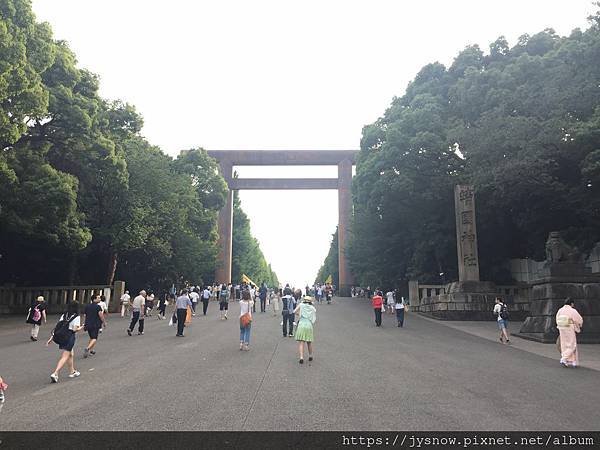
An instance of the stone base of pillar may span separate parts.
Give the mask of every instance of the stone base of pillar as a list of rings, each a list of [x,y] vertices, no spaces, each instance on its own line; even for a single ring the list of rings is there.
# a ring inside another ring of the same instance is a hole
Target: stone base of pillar
[[[413,305],[413,310],[429,317],[441,320],[468,321],[492,321],[497,319],[493,312],[496,297],[500,297],[507,303],[511,320],[522,321],[529,313],[527,303],[515,303],[513,299],[497,292],[494,283],[488,282],[459,282],[448,285],[448,293],[423,298],[418,305]]]
[[[575,307],[582,316],[584,321],[581,333],[577,335],[577,342],[582,343],[600,343],[600,282],[580,282],[588,280],[578,280],[578,282],[559,282],[555,281],[538,283],[533,286],[531,306],[531,311],[521,328],[518,337],[543,343],[555,343],[558,335],[555,318],[556,313],[564,304],[566,298],[571,297],[575,302]]]
[[[350,285],[340,285],[338,291],[337,295],[341,297],[350,297],[351,295],[351,290],[352,286]]]

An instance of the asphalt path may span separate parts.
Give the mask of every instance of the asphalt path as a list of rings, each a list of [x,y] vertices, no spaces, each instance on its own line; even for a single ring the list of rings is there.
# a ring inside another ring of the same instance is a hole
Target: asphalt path
[[[409,313],[404,328],[397,328],[393,316],[384,315],[383,328],[375,328],[372,310],[365,299],[336,298],[331,305],[317,304],[315,361],[299,365],[295,339],[281,337],[280,316],[274,318],[270,312],[254,314],[250,352],[239,351],[239,305],[230,303],[231,319],[219,321],[218,303],[210,303],[208,315],[195,317],[184,338],[175,338],[175,329],[153,317],[147,318],[145,336],[126,336],[127,320],[111,314],[106,331],[101,334],[96,355],[84,360],[81,355],[88,335],[78,334],[76,348],[76,367],[82,374],[78,379],[69,379],[64,368],[58,384],[51,384],[49,377],[60,354],[56,345],[44,346],[52,324],[43,325],[38,342],[30,342],[27,325],[14,319],[0,319],[0,374],[10,384],[5,405],[0,414],[0,430],[269,430],[515,430],[599,430],[600,372],[585,368],[565,369],[557,361],[471,335]]]

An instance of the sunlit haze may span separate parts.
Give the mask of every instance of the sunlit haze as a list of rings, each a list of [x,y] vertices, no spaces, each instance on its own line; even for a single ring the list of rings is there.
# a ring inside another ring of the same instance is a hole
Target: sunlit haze
[[[77,55],[80,65],[100,75],[102,96],[112,99],[118,98],[135,105],[146,121],[143,132],[149,141],[175,157],[184,148],[199,147],[216,150],[242,149],[359,149],[362,127],[381,116],[394,96],[401,96],[410,80],[427,63],[438,61],[448,65],[464,46],[478,43],[486,52],[490,43],[503,34],[513,46],[521,33],[533,34],[551,26],[562,36],[576,27],[587,27],[586,17],[596,9],[590,0],[539,0],[494,2],[481,0],[431,1],[193,1],[173,0],[169,2],[133,0],[122,1],[36,0],[32,2],[39,20],[50,22],[56,38],[66,40]],[[242,191],[242,204],[250,219],[252,230],[282,283],[289,282],[300,287],[313,280],[328,251],[338,216],[336,191]],[[336,177],[336,168],[250,168],[237,168],[242,177]]]

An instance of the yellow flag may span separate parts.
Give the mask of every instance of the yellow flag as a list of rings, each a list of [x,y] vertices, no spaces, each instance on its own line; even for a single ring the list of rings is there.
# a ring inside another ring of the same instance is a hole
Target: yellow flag
[[[243,274],[242,275],[242,282],[244,282],[248,284],[251,284],[256,285],[247,275]]]
[[[332,276],[331,273],[325,281],[326,284],[332,284]]]

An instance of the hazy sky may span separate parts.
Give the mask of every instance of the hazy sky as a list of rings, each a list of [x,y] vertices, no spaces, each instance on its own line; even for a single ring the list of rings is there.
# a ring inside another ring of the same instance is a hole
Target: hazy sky
[[[134,103],[146,122],[142,133],[171,156],[188,147],[215,149],[358,149],[362,127],[382,115],[394,96],[400,96],[422,66],[435,60],[449,65],[458,52],[469,44],[478,44],[485,50],[499,36],[504,34],[512,46],[523,32],[532,34],[552,26],[562,36],[576,27],[587,28],[586,17],[596,9],[590,0],[453,0],[389,0],[216,1],[169,0],[33,0],[33,6],[39,20],[51,22],[56,38],[67,40],[82,66],[100,75],[102,96]],[[242,203],[251,220],[252,230],[281,281],[302,285],[313,280],[327,252],[337,221],[337,191],[241,191]],[[336,176],[336,168],[248,168],[238,170],[243,177],[263,177]]]

